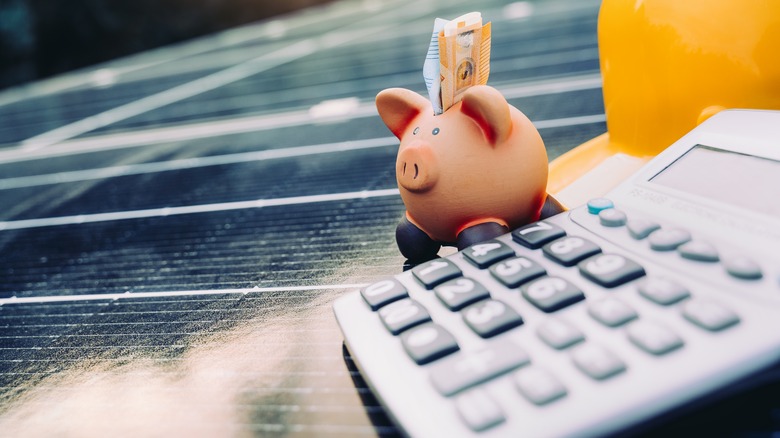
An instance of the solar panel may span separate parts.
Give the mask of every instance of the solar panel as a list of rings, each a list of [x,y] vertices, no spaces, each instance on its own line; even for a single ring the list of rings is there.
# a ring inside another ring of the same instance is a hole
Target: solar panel
[[[344,1],[124,59],[8,91],[0,95],[0,397],[0,428],[4,435],[234,435],[391,435],[398,434],[354,368],[331,312],[331,302],[343,292],[402,270],[403,260],[395,247],[393,230],[404,209],[395,187],[394,166],[397,143],[374,112],[373,97],[384,87],[404,87],[423,92],[421,69],[434,16],[453,17],[475,7],[467,2]],[[596,40],[597,2],[552,0],[509,4],[488,0],[478,6],[494,27],[491,82],[537,124],[552,158],[605,131]]]

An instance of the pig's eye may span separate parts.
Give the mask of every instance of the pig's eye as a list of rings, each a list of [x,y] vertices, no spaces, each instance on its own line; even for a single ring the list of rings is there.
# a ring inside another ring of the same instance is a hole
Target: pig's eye
[[[437,135],[440,131],[441,130],[437,127],[438,128],[434,128],[432,132],[433,135]]]
[[[413,130],[413,135],[417,135],[420,129],[421,128],[417,127]]]

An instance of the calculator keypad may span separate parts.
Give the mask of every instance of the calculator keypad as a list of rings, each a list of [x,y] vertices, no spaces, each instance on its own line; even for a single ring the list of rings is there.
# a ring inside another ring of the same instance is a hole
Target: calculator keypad
[[[532,304],[541,310],[548,313],[554,312],[584,299],[585,295],[577,286],[562,278],[558,277],[544,276],[525,285],[521,288],[522,295]]]
[[[520,393],[531,402],[537,405],[544,405],[561,398],[567,394],[566,388],[550,373],[536,366],[531,366],[518,370],[514,375],[514,380]]]
[[[466,352],[462,351],[444,358],[432,365],[430,369],[430,377],[435,388],[444,396],[450,396],[468,388],[527,364],[530,362],[530,357],[524,350],[509,341],[499,340],[489,344],[482,349],[477,351]]]
[[[564,266],[573,266],[584,259],[601,252],[601,248],[594,243],[581,237],[575,236],[568,236],[556,240],[547,244],[542,248],[545,256],[558,263]]]
[[[530,249],[537,249],[541,247],[545,244],[566,235],[564,230],[556,225],[544,221],[540,221],[519,228],[513,231],[511,235],[514,241]]]
[[[401,338],[402,344],[407,353],[416,363],[420,365],[428,363],[454,352],[459,349],[458,345],[452,334],[442,327],[433,323],[426,323],[417,326],[406,331],[401,334]]]
[[[643,350],[654,355],[662,355],[683,346],[683,341],[679,336],[669,329],[661,325],[641,320],[629,325],[626,330],[630,341]]]
[[[449,309],[453,311],[457,311],[468,305],[489,297],[490,295],[488,291],[483,285],[472,279],[464,277],[460,277],[446,282],[434,288],[434,292],[443,304]]]
[[[579,271],[583,276],[596,283],[604,287],[610,288],[618,286],[645,275],[645,269],[635,262],[625,257],[615,254],[598,254],[583,261],[578,264]]]
[[[380,309],[378,313],[385,327],[395,336],[405,330],[414,326],[431,320],[430,314],[423,306],[416,301],[408,298],[390,304]]]
[[[511,232],[512,242],[499,238],[472,245],[455,256],[430,261],[412,268],[410,280],[384,280],[365,287],[360,294],[405,351],[410,361],[423,367],[435,391],[447,398],[465,427],[476,433],[499,427],[514,415],[494,386],[481,384],[500,378],[513,382],[515,392],[532,406],[541,407],[566,398],[577,389],[569,374],[564,382],[558,379],[559,368],[549,365],[549,353],[569,360],[568,366],[578,369],[585,380],[608,381],[626,372],[639,356],[654,360],[686,350],[681,328],[652,313],[666,312],[695,327],[688,330],[722,331],[740,322],[740,317],[724,304],[701,298],[675,279],[659,276],[625,255],[603,250],[599,245],[579,235],[571,234],[554,224],[542,220]],[[720,262],[717,248],[703,240],[693,240],[687,229],[663,228],[652,220],[630,217],[605,198],[589,205],[589,220],[612,233],[625,233],[635,245],[651,249],[696,262]],[[723,270],[735,278],[745,280],[761,278],[761,268],[749,258],[724,259]],[[537,358],[535,350],[525,350],[515,343],[522,330],[531,330],[539,348],[549,349]],[[623,340],[627,347],[611,349],[608,336]],[[636,358],[625,348],[634,349]]]
[[[447,259],[435,259],[412,268],[412,273],[427,289],[431,289],[440,284],[448,280],[461,276],[462,272],[457,266]]]
[[[586,343],[576,349],[572,353],[572,358],[576,366],[584,373],[594,379],[599,380],[603,380],[609,378],[626,370],[626,366],[624,362],[610,351],[600,346],[590,343]]]
[[[479,302],[468,307],[462,311],[464,321],[475,333],[484,338],[491,337],[523,324],[523,320],[521,316],[509,306],[501,301],[491,299]]]
[[[528,281],[546,274],[546,270],[539,264],[525,257],[512,257],[490,267],[489,271],[492,276],[509,288],[515,288]]]
[[[465,258],[470,262],[481,269],[483,269],[499,261],[515,255],[515,252],[507,245],[497,240],[490,240],[470,246],[462,251]]]
[[[465,392],[455,397],[455,405],[459,414],[468,427],[475,432],[479,432],[485,430],[505,421],[505,417],[499,405],[484,391],[478,388],[476,388]]]
[[[361,294],[363,298],[372,310],[376,310],[385,305],[403,298],[408,297],[408,291],[402,284],[395,279],[388,279],[370,285],[361,290]]]

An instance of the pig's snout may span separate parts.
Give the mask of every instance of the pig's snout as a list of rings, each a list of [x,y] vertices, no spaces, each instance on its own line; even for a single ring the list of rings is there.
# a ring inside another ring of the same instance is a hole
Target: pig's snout
[[[416,142],[406,146],[404,149],[399,152],[396,165],[396,174],[398,185],[412,192],[424,192],[431,189],[435,184],[438,178],[438,169],[434,153],[429,144],[420,142]]]

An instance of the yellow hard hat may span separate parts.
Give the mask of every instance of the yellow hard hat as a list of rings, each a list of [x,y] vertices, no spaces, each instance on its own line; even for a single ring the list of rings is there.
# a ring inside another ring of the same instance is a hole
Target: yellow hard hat
[[[656,155],[710,116],[725,108],[780,109],[780,1],[770,0],[603,0],[599,14],[598,29],[599,54],[608,132],[578,147],[551,163],[549,192],[554,193],[616,152],[638,157],[650,157]]]

